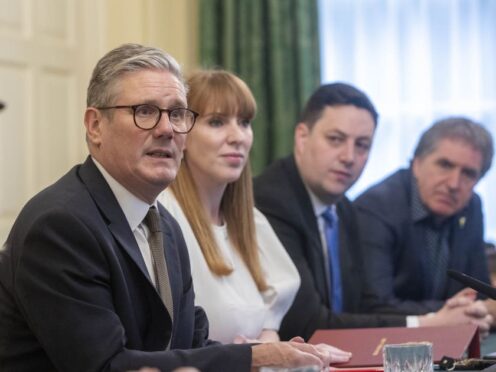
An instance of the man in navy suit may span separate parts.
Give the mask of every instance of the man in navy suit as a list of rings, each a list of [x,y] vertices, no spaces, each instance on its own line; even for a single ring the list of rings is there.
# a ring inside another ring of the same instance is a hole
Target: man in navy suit
[[[482,330],[488,330],[490,317],[486,317],[487,310],[479,304],[472,304],[468,298],[451,301],[433,316],[409,316],[390,314],[370,314],[364,306],[369,294],[368,284],[362,274],[368,262],[361,256],[360,235],[355,210],[344,194],[358,179],[367,161],[372,143],[378,116],[373,104],[363,92],[352,86],[342,83],[325,84],[315,91],[307,103],[294,133],[294,153],[271,164],[254,182],[256,205],[266,216],[297,267],[301,278],[301,285],[293,304],[283,320],[279,331],[283,340],[299,335],[308,338],[318,329],[364,327],[445,325],[478,322]],[[333,211],[338,218],[333,222],[339,238],[333,242],[327,240],[324,213],[327,209]],[[328,249],[332,243],[338,251],[338,262],[334,262]],[[340,285],[340,296],[335,296],[336,276]]]
[[[437,122],[422,135],[417,146],[410,168],[399,170],[363,193],[354,203],[357,208],[362,235],[362,251],[367,264],[365,268],[366,278],[371,287],[372,296],[368,298],[368,305],[372,311],[381,312],[419,314],[436,311],[442,306],[445,300],[459,293],[463,288],[461,284],[447,277],[446,270],[450,268],[469,274],[485,282],[489,282],[488,267],[484,249],[483,232],[483,219],[480,199],[473,191],[476,184],[490,168],[493,154],[493,143],[490,133],[481,125],[463,117],[452,117]]]
[[[169,371],[181,366],[193,366],[203,371],[250,371],[252,367],[267,365],[293,366],[309,364],[327,365],[331,357],[319,353],[310,345],[298,342],[257,345],[219,345],[208,340],[208,322],[202,309],[194,307],[194,295],[187,250],[178,224],[156,200],[157,195],[175,178],[181,159],[186,134],[193,126],[197,114],[187,109],[186,90],[177,62],[161,50],[134,44],[126,44],[107,53],[95,67],[88,89],[87,104],[84,120],[90,155],[84,163],[75,167],[54,184],[33,197],[21,211],[0,254],[0,371],[125,371],[147,366]]]

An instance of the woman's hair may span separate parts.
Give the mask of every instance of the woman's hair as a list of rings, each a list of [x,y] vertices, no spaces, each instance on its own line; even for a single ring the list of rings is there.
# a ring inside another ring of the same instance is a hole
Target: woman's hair
[[[267,290],[267,285],[260,262],[256,237],[253,211],[254,205],[250,165],[249,160],[243,170],[239,179],[227,185],[220,206],[227,228],[229,239],[242,258],[255,281],[260,291]],[[220,70],[207,70],[197,72],[188,79],[189,90],[187,99],[189,108],[197,112],[202,116],[214,113],[220,113],[226,115],[235,115],[244,119],[252,120],[256,112],[256,102],[248,86],[240,79],[231,73]],[[185,214],[197,240],[210,270],[218,276],[229,275],[233,269],[224,260],[220,252],[212,230],[211,224],[203,207],[193,178],[188,163],[188,152],[185,150],[183,162],[175,180],[171,185],[171,189]]]

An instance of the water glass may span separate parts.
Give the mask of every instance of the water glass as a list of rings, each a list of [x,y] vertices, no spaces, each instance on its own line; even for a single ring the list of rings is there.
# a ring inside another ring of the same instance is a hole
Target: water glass
[[[314,366],[306,366],[302,367],[291,368],[275,367],[264,367],[260,368],[260,372],[319,372],[321,371],[320,367]]]
[[[418,343],[388,344],[384,345],[383,352],[384,372],[433,372],[432,347],[432,343],[428,342],[416,342]]]

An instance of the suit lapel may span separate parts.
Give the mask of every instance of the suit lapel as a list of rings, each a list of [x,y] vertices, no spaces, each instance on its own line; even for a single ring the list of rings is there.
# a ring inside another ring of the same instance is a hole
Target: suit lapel
[[[402,213],[408,213],[407,219],[408,223],[401,228],[405,229],[401,235],[409,238],[407,240],[402,240],[403,249],[400,250],[401,256],[402,267],[406,268],[400,276],[403,282],[407,282],[409,277],[416,278],[416,282],[412,286],[412,290],[417,293],[418,298],[427,298],[430,296],[432,285],[429,263],[430,252],[428,252],[426,233],[425,227],[419,222],[414,220],[412,213],[413,203],[413,195],[416,191],[411,188],[414,183],[412,171],[410,169],[406,171],[400,171],[401,190],[405,190],[404,193],[399,194],[401,198],[399,202],[400,206],[405,201],[409,207]]]
[[[312,247],[318,249],[323,258],[322,246],[319,231],[315,214],[311,200],[307,190],[299,174],[293,157],[291,157],[286,164],[290,175],[290,185],[294,185],[293,189],[297,200],[301,201],[300,203],[301,219],[306,229],[309,233],[309,237],[313,243]]]
[[[356,312],[359,308],[361,299],[359,295],[362,293],[362,274],[359,269],[361,260],[360,242],[356,233],[359,229],[356,225],[356,219],[353,213],[351,205],[347,198],[345,196],[336,204],[339,221],[339,243],[340,263],[342,282],[343,309],[352,309]]]
[[[468,219],[467,207],[464,210],[454,217],[449,245],[450,254],[448,262],[449,267],[459,270],[463,270],[465,266],[466,256],[468,254],[470,254],[470,249],[475,249],[478,247],[467,247],[465,241],[466,243],[466,236],[467,232],[465,229],[465,225],[469,222]],[[451,252],[457,252],[457,254],[451,254]],[[467,251],[467,254],[460,253]]]
[[[472,250],[477,250],[479,247],[467,245],[467,230],[465,228],[469,218],[468,208],[466,208],[453,217],[455,221],[452,221],[451,234],[448,244],[449,251],[448,268],[464,272],[467,270],[467,261],[469,256],[473,254]],[[460,288],[458,283],[453,280],[448,280],[446,287],[445,295],[456,293]]]
[[[409,241],[405,243],[409,246],[408,253],[406,260],[411,260],[411,268],[418,267],[422,268],[420,273],[414,273],[414,277],[419,280],[417,284],[422,290],[424,298],[428,298],[431,292],[432,286],[431,274],[429,268],[429,263],[428,261],[431,253],[428,250],[426,239],[426,232],[425,228],[415,223],[411,223],[411,231],[409,235],[411,237]],[[414,261],[418,261],[419,265],[414,264]],[[428,277],[428,281],[424,279]],[[411,273],[407,274],[411,276]]]
[[[153,310],[158,310],[158,314],[149,314],[149,316],[157,316],[160,322],[157,328],[159,329],[163,328],[165,339],[161,336],[159,341],[165,349],[168,342],[173,339],[174,325],[171,326],[172,322],[170,315],[166,309],[160,296],[152,282],[143,258],[135,237],[129,226],[128,222],[113,193],[100,172],[89,156],[85,163],[80,167],[79,174],[82,181],[86,186],[89,192],[103,217],[107,222],[109,230],[120,248],[129,256],[132,262],[136,265],[151,287],[151,293],[155,293],[156,297],[154,300],[158,307]],[[174,311],[178,312],[178,289],[171,283]],[[167,263],[169,270],[173,270],[172,265],[180,266],[177,259]],[[171,256],[166,248],[165,252],[167,260]],[[170,231],[167,236],[165,246],[169,240]],[[177,273],[168,275],[171,277],[177,276]]]
[[[143,275],[147,277],[151,284],[152,282],[147,269],[142,255],[140,251],[135,238],[129,227],[119,222],[109,223],[109,229],[121,246],[127,253],[133,261],[139,268]]]
[[[132,260],[139,268],[142,273],[150,280],[149,274],[135,238],[131,230],[123,212],[109,186],[93,162],[89,156],[78,172],[82,181],[86,186],[103,216],[104,216],[108,224],[109,229],[119,244],[127,253]]]
[[[326,274],[325,261],[320,233],[318,226],[317,221],[311,200],[307,190],[296,167],[294,157],[291,156],[285,159],[285,163],[289,176],[289,185],[292,185],[296,200],[300,207],[300,222],[304,228],[309,243],[307,247],[308,251],[308,256],[317,288],[321,296],[329,301],[329,295],[328,282]]]
[[[180,272],[181,264],[177,250],[174,248],[178,246],[171,229],[170,223],[165,216],[164,209],[160,204],[159,208],[161,219],[164,242],[164,253],[168,272],[169,280],[173,303],[174,314],[178,314],[179,309],[178,307],[182,289],[182,282],[181,284],[182,273]]]

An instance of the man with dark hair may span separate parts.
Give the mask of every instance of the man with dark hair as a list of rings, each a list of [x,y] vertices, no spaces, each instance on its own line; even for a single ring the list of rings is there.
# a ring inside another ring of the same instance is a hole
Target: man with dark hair
[[[208,321],[202,309],[194,306],[194,295],[187,249],[178,224],[155,199],[176,176],[181,160],[186,133],[193,128],[197,114],[187,108],[186,89],[177,62],[163,50],[134,44],[126,44],[107,53],[96,65],[88,89],[85,117],[86,137],[90,155],[84,163],[76,166],[58,181],[32,198],[21,211],[0,254],[0,368],[1,372],[34,371],[126,371],[148,366],[167,372],[181,366],[193,366],[204,372],[231,371],[247,372],[264,365],[287,367],[306,365],[327,366],[332,358],[299,340],[255,345],[221,345],[208,340]]]
[[[254,181],[256,205],[266,216],[297,267],[301,278],[301,285],[294,302],[281,325],[280,334],[283,340],[298,335],[309,338],[316,329],[415,325],[419,326],[467,323],[474,320],[485,330],[489,321],[486,317],[485,308],[466,298],[454,299],[433,316],[408,317],[393,315],[364,314],[363,300],[368,296],[368,288],[362,275],[364,267],[360,247],[360,237],[354,209],[344,194],[358,179],[367,161],[377,122],[377,112],[368,97],[356,88],[344,83],[322,85],[310,98],[295,129],[294,154],[273,163]]]
[[[481,125],[463,117],[454,117],[438,121],[422,135],[416,148],[410,168],[399,170],[362,194],[354,203],[357,208],[362,235],[362,251],[367,264],[365,268],[366,279],[370,286],[372,296],[368,298],[368,307],[375,312],[419,314],[436,311],[442,307],[445,300],[455,295],[464,288],[455,280],[449,280],[445,271],[449,268],[464,272],[485,282],[489,282],[488,267],[484,249],[483,234],[483,219],[480,199],[473,191],[476,184],[490,168],[493,155],[493,143],[490,133]]]

